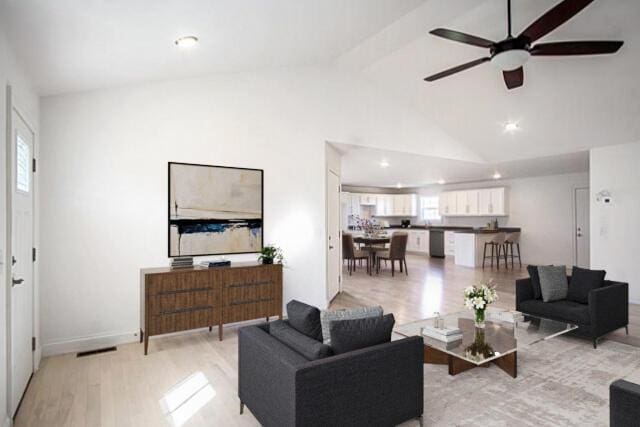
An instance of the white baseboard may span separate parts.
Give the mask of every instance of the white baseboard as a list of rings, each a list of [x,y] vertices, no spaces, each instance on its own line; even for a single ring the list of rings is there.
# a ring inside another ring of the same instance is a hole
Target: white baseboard
[[[12,419],[10,417],[6,417],[6,418],[3,424],[3,427],[12,427]]]
[[[636,304],[640,305],[640,300],[629,300],[629,303],[632,304]]]
[[[87,351],[139,341],[139,331],[132,331],[134,332],[84,337],[44,344],[42,347],[42,357],[46,357],[51,356],[68,353]]]

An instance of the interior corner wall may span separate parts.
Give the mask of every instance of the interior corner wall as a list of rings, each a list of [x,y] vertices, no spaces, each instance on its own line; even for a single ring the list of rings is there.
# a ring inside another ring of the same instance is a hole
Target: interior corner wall
[[[137,85],[50,97],[42,99],[41,190],[42,245],[41,256],[43,331],[44,353],[53,354],[116,342],[133,341],[139,326],[139,268],[167,265],[167,165],[168,161],[247,167],[264,169],[264,243],[282,246],[286,262],[284,273],[284,301],[294,298],[319,306],[326,306],[325,141],[385,147],[418,147],[422,151],[445,154],[448,145],[454,158],[465,150],[437,136],[442,133],[430,126],[423,116],[393,102],[367,83],[326,66],[225,75]]]
[[[8,343],[8,302],[9,290],[7,265],[10,255],[10,241],[7,231],[8,214],[7,209],[7,138],[7,124],[10,111],[7,111],[7,86],[11,85],[14,99],[24,109],[24,113],[33,121],[32,125],[37,127],[39,109],[38,98],[17,62],[4,36],[0,30],[0,166],[0,235],[0,359],[0,425],[6,425],[9,420],[8,407],[8,386],[9,382],[8,373],[9,366]],[[39,334],[38,309],[38,301],[36,300],[35,314],[36,338]],[[33,291],[38,292],[37,285],[37,269],[34,276],[35,287]],[[36,357],[36,368],[39,360],[38,353]]]
[[[630,301],[640,305],[640,264],[637,257],[640,252],[640,169],[638,165],[640,161],[640,142],[597,148],[590,150],[591,208],[591,243],[590,250],[592,267],[606,270],[608,279],[629,283]],[[611,195],[611,204],[606,204],[596,199],[596,194],[602,191],[608,191]]]

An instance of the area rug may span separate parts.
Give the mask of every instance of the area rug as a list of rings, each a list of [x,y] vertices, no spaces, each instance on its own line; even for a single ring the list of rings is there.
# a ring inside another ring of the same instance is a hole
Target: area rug
[[[595,350],[590,341],[567,337],[558,337],[528,347],[518,352],[518,377],[514,380],[496,366],[485,369],[476,368],[454,376],[449,376],[445,365],[424,365],[424,424],[430,426],[607,426],[609,419],[609,384],[615,380],[637,374],[640,369],[640,348],[611,341],[602,341]]]

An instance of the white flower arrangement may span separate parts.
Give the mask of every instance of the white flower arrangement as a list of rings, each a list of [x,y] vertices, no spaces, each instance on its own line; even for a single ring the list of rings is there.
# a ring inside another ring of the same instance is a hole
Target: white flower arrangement
[[[492,280],[487,283],[485,283],[475,286],[470,286],[464,290],[465,302],[465,306],[470,309],[475,310],[485,310],[488,305],[498,300],[498,295]]]

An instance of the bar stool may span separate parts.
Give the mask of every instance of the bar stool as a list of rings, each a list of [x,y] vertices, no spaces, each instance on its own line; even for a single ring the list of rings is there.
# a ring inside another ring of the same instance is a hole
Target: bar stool
[[[513,246],[515,243],[517,250],[517,259],[518,257],[520,267],[522,266],[520,254],[520,249],[519,245],[520,237],[520,232],[514,232],[510,233],[507,233],[505,238],[506,256],[509,257],[509,248],[511,252],[511,263],[513,269],[514,263],[514,250]]]
[[[500,257],[502,252],[504,251],[505,267],[507,263],[506,252],[506,244],[505,246],[506,235],[503,231],[495,234],[491,241],[485,242],[483,256],[483,270],[485,266],[485,260],[490,257],[491,261],[491,267],[493,267],[493,260],[495,256],[497,264],[497,268],[499,271]],[[487,247],[489,244],[491,247],[491,255],[487,258]]]

